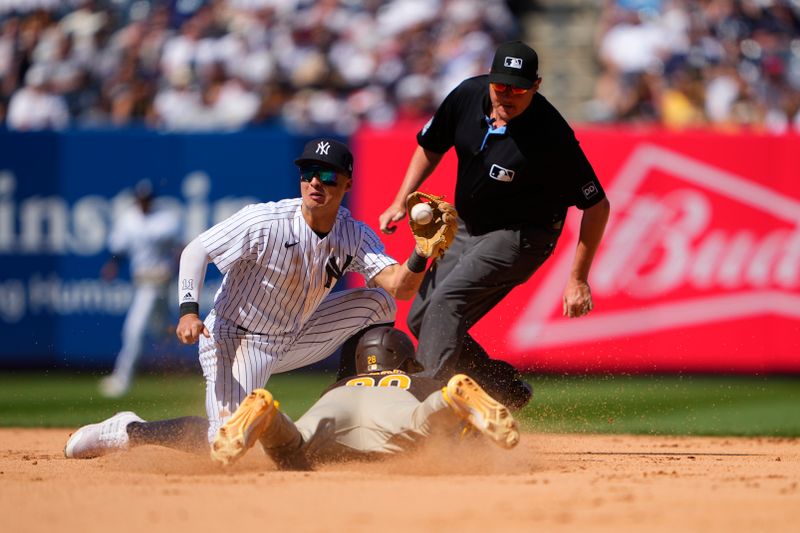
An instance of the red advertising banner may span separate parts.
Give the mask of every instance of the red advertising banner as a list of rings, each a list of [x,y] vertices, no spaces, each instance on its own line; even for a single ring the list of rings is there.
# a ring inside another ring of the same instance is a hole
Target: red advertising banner
[[[507,360],[522,369],[561,372],[800,372],[800,137],[748,133],[686,132],[677,134],[653,129],[580,129],[577,136],[605,187],[612,206],[612,215],[590,276],[596,309],[587,317],[569,320],[561,316],[562,292],[577,240],[580,212],[572,208],[555,254],[529,282],[518,288],[471,330],[493,357]],[[376,228],[378,216],[392,200],[415,146],[416,125],[389,131],[362,131],[355,139],[357,170],[351,203],[358,216]],[[450,154],[422,190],[452,197],[456,162]],[[414,244],[404,219],[397,234],[382,237],[390,253],[399,259],[406,258]],[[402,304],[397,325],[404,328],[408,304]]]

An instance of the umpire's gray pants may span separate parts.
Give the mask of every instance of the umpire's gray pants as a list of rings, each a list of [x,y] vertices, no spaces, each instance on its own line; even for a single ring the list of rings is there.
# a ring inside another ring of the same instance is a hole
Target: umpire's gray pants
[[[561,232],[530,226],[497,230],[481,235],[471,235],[459,219],[459,230],[453,244],[442,259],[428,271],[408,315],[409,328],[419,340],[417,357],[426,369],[421,375],[445,380],[457,372],[468,373],[486,387],[486,381],[508,381],[511,376],[498,376],[486,352],[467,332],[481,318],[504,298],[513,288],[529,279],[552,253]],[[514,370],[505,365],[509,372]]]

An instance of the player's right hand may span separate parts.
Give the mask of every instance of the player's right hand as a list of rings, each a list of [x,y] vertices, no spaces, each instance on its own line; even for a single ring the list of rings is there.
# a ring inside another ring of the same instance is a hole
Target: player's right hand
[[[393,204],[385,211],[379,217],[380,231],[385,234],[391,234],[395,232],[397,228],[396,223],[406,216],[406,209],[404,204],[399,205]]]
[[[200,334],[204,335],[206,338],[210,338],[210,334],[204,323],[199,317],[198,315],[190,313],[182,316],[176,329],[176,336],[178,337],[179,341],[185,344],[192,344],[198,341]]]

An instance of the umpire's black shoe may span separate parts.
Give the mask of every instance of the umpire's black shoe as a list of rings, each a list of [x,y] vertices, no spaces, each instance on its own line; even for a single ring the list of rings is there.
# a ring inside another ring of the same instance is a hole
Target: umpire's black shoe
[[[532,398],[533,390],[532,386],[521,378],[514,381],[507,386],[500,396],[504,404],[511,410],[517,410],[521,409],[529,403]]]

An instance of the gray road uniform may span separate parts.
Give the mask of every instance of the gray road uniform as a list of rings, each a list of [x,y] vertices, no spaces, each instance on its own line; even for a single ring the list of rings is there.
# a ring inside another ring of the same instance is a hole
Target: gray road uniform
[[[331,292],[338,279],[347,271],[359,272],[369,284],[381,270],[398,262],[385,254],[381,241],[369,227],[353,218],[346,208],[340,207],[333,229],[321,238],[304,221],[301,209],[301,198],[250,205],[203,233],[187,247],[189,260],[181,263],[179,297],[180,303],[197,302],[204,273],[197,265],[206,263],[190,259],[197,251],[205,261],[211,260],[224,275],[212,309],[205,321],[211,338],[200,337],[199,356],[206,383],[206,408],[209,421],[208,436],[211,441],[221,426],[251,391],[264,385],[271,375],[309,365],[328,357],[351,335],[370,325],[393,322],[396,310],[394,299],[381,288],[362,288]]]
[[[415,448],[433,434],[458,435],[465,422],[449,408],[442,392],[444,384],[440,381],[396,370],[362,374],[341,380],[330,387],[321,397],[295,424],[305,443],[307,457],[315,462],[381,456],[399,453]],[[281,439],[275,435],[270,441],[280,450]]]

